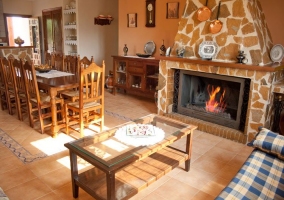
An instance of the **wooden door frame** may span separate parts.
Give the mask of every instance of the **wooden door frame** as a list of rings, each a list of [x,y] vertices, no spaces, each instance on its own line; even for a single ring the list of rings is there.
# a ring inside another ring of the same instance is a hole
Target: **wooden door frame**
[[[19,17],[26,18],[30,18],[33,16],[31,15],[16,14],[8,13],[3,13],[4,20],[5,32],[6,36],[6,40],[8,44],[8,46],[10,46],[9,42],[8,27],[7,21],[7,17]]]
[[[44,16],[48,14],[46,13],[52,13],[54,11],[60,11],[61,17],[61,28],[63,31],[63,26],[62,11],[62,7],[54,7],[56,8],[51,8],[42,10],[42,19],[43,35],[43,40],[44,46],[43,48],[44,52],[43,54],[44,56],[48,49],[47,46],[48,48],[47,36],[46,21],[44,20]],[[63,38],[62,39],[62,50],[64,46],[63,43]],[[62,33],[61,37],[63,37],[63,35]]]

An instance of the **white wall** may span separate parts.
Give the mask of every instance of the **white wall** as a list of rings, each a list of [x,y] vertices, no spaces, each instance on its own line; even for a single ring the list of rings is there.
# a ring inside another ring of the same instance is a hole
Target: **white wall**
[[[31,15],[32,15],[32,1],[16,0],[2,0],[3,2],[3,12],[5,13],[14,14]]]
[[[34,17],[38,17],[42,15],[42,10],[46,9],[59,7],[63,7],[63,0],[35,0],[34,2],[33,0],[32,7],[32,14]]]
[[[79,0],[78,10],[78,14],[79,18],[78,25],[79,47],[78,51],[81,57],[84,56],[90,57],[93,56],[95,61],[100,66],[103,60],[105,60],[106,66],[106,74],[108,74],[109,70],[112,70],[112,59],[111,55],[117,55],[118,43],[118,0]],[[101,14],[106,15],[111,15],[115,18],[110,25],[105,25],[103,26],[94,24],[94,18]]]

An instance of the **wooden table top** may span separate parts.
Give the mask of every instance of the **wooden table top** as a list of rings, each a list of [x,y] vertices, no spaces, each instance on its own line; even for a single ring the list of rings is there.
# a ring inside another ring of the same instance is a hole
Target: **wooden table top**
[[[79,77],[74,75],[72,76],[67,76],[51,78],[45,78],[37,76],[37,82],[40,88],[41,87],[54,87],[64,89],[67,87],[69,88],[71,87],[75,87],[79,86]]]

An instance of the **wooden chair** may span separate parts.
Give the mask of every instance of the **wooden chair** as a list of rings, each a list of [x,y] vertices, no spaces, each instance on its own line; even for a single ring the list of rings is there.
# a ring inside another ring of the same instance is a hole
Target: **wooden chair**
[[[60,93],[60,96],[67,101],[75,102],[75,101],[79,99],[79,91],[76,89],[71,90],[65,91]],[[78,76],[80,72],[79,70],[82,68],[85,69],[89,67],[89,66],[93,61],[93,56],[92,56],[90,61],[86,56],[81,59],[80,58],[78,55],[77,73]]]
[[[18,98],[16,94],[15,87],[13,80],[12,72],[10,62],[6,57],[5,57],[1,59],[1,68],[2,68],[1,72],[3,73],[4,81],[5,92],[8,106],[9,114],[13,115],[13,108],[16,108],[16,110],[19,114],[19,109],[17,103],[15,102],[19,101],[16,99]],[[18,114],[18,117],[20,120],[19,116]]]
[[[0,62],[0,99],[1,109],[3,110],[7,108],[8,110],[9,106],[8,108],[8,103],[6,91],[7,91],[6,88],[4,74],[3,69],[2,58],[0,58],[1,59]]]
[[[53,63],[52,68],[53,66],[53,69],[60,71],[64,71],[64,56],[61,54],[53,54],[52,57]]]
[[[36,74],[36,72],[33,64],[26,62],[22,65],[22,73],[24,78],[26,89],[26,94],[28,98],[29,108],[29,114],[31,121],[31,127],[34,127],[34,122],[38,120],[40,121],[40,125],[41,133],[43,134],[45,128],[51,126],[51,120],[48,124],[45,119],[50,118],[51,118],[51,113],[50,109],[51,105],[50,100],[50,96],[46,93],[40,92],[38,88]],[[63,99],[57,98],[56,99],[56,105],[61,108],[57,110],[57,113],[59,113],[63,116],[64,116],[63,111],[63,103],[64,103]]]
[[[25,84],[23,75],[22,74],[21,65],[23,62],[22,60],[12,59],[10,59],[11,70],[13,78],[13,82],[15,87],[15,90],[16,98],[15,98],[18,110],[18,117],[22,122],[23,120],[23,114],[25,113],[27,114],[29,109],[28,108],[26,92]]]
[[[74,56],[68,55],[64,57],[64,65],[63,70],[66,72],[72,73],[73,74],[78,75],[78,70],[79,72],[78,67],[77,56]]]
[[[47,52],[45,54],[45,60],[44,64],[46,64],[50,66],[53,66],[53,61],[52,54],[51,54]]]
[[[105,64],[103,60],[102,67],[98,66],[93,62],[85,69],[82,65],[80,72],[79,97],[79,101],[67,103],[65,105],[65,109],[66,133],[69,134],[69,128],[72,128],[74,130],[71,125],[74,125],[74,123],[78,123],[80,127],[79,132],[80,130],[80,137],[84,137],[84,127],[91,124],[94,124],[100,127],[100,131],[102,131],[104,124],[104,96]]]

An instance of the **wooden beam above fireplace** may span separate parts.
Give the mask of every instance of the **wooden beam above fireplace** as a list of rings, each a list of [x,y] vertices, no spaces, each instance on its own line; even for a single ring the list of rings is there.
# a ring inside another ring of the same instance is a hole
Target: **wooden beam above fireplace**
[[[176,57],[164,56],[159,56],[155,58],[161,60],[180,62],[187,63],[199,64],[202,65],[207,65],[223,67],[233,68],[250,70],[263,71],[267,72],[271,72],[278,71],[284,69],[284,63],[273,63],[269,65],[262,66],[246,64],[235,63],[233,62],[228,62],[214,61],[199,59],[193,59]]]

